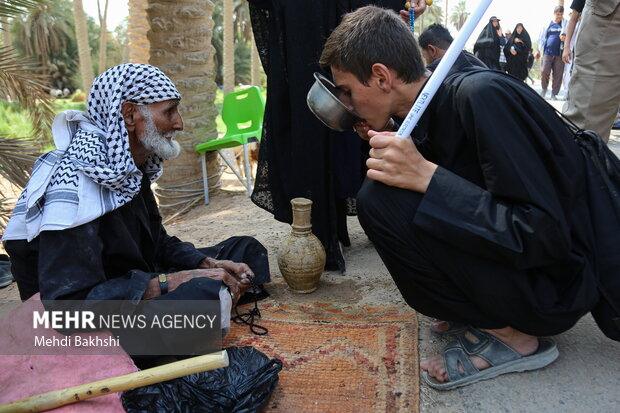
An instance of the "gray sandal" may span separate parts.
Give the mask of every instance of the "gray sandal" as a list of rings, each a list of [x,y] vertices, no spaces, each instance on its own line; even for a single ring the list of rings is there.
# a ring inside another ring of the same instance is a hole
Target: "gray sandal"
[[[532,354],[525,356],[521,355],[492,335],[470,327],[466,332],[450,343],[442,350],[445,366],[449,381],[445,383],[439,383],[429,377],[426,371],[423,375],[423,379],[430,387],[440,390],[448,390],[474,383],[478,381],[493,378],[502,374],[514,372],[520,372],[539,369],[550,364],[558,357],[559,353],[555,342],[548,338],[539,338],[539,345],[537,350]],[[477,356],[488,362],[492,366],[479,371],[471,362],[469,356]]]

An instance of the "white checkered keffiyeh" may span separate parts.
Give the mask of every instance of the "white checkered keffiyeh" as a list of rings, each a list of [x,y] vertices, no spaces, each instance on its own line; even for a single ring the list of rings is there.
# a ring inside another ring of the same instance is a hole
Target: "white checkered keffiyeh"
[[[135,164],[130,151],[128,135],[121,112],[122,103],[148,104],[173,99],[180,99],[180,94],[170,79],[156,67],[142,64],[123,64],[109,69],[95,79],[88,98],[88,113],[77,111],[67,111],[58,115],[54,121],[52,129],[56,149],[41,156],[35,163],[30,181],[20,196],[2,239],[7,240],[24,239],[31,241],[42,231],[72,228],[91,221],[129,202],[140,190],[142,173]],[[142,168],[153,182],[162,174],[161,158],[153,154]]]

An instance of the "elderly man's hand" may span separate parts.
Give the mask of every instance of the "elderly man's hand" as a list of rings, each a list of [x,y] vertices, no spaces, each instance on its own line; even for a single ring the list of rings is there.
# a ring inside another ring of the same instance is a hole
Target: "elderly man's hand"
[[[246,275],[250,278],[253,278],[255,275],[251,269],[247,264],[243,263],[238,263],[228,260],[218,260],[211,258],[206,258],[200,262],[198,268],[208,269],[213,268],[222,268],[233,274],[239,276]]]
[[[206,277],[222,281],[230,289],[233,300],[233,307],[238,300],[247,290],[250,286],[250,280],[246,274],[238,275],[232,273],[223,268],[211,268],[209,269],[202,269],[188,270],[167,274],[168,288],[168,292],[172,292],[182,284],[195,278]],[[150,299],[161,295],[160,290],[159,281],[156,277],[150,280],[146,293],[145,293],[143,299]]]
[[[369,169],[367,173],[368,177],[388,185],[424,193],[427,188],[436,169],[437,165],[425,159],[419,152],[410,138],[404,139],[396,136],[396,132],[377,132],[369,131],[371,149],[369,153],[370,157],[366,163]]]

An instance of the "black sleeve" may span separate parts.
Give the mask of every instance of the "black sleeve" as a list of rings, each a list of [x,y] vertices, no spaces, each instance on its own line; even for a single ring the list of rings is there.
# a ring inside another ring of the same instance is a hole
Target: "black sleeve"
[[[543,131],[537,130],[536,121],[530,118],[526,110],[513,103],[515,96],[507,91],[507,87],[480,76],[458,90],[454,106],[459,109],[459,117],[469,139],[473,140],[477,149],[478,161],[483,173],[486,189],[472,183],[439,166],[433,177],[414,218],[414,223],[457,247],[479,256],[510,263],[518,268],[530,268],[550,264],[569,255],[571,246],[571,234],[554,181],[545,164],[553,160],[543,158],[552,151],[550,147],[540,149],[539,143],[544,145],[545,139]]]
[[[163,268],[182,270],[193,269],[197,268],[199,264],[206,256],[197,250],[193,244],[189,242],[184,242],[174,236],[168,235],[162,224],[160,234],[160,240],[158,248],[158,255],[157,259]]]
[[[583,9],[585,6],[585,0],[573,0],[570,7],[571,9],[576,11],[580,13],[582,13]]]
[[[110,300],[140,300],[146,290],[149,280],[157,274],[136,270],[132,270],[117,278],[107,279],[103,269],[102,254],[102,244],[99,234],[99,219],[74,228],[59,231],[42,231],[39,237],[39,260],[38,264],[39,284],[42,300],[68,299],[77,300],[85,299]]]

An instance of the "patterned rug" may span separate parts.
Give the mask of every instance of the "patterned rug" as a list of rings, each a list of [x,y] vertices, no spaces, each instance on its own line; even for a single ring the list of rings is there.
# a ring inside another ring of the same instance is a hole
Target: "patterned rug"
[[[248,327],[234,324],[225,342],[225,346],[252,346],[269,356],[280,359],[283,363],[279,384],[263,411],[298,412],[417,412],[419,401],[417,334],[417,321],[415,312],[392,307],[342,307],[327,303],[297,304],[282,304],[269,299],[259,302],[262,317],[257,322],[270,330],[267,336],[256,336],[248,331]]]

